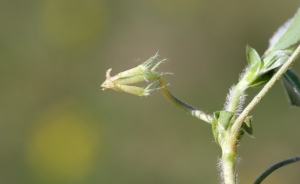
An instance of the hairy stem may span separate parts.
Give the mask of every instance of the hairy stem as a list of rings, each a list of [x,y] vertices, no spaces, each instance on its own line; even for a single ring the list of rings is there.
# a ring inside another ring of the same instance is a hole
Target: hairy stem
[[[263,88],[254,98],[249,104],[243,111],[240,115],[236,120],[233,125],[231,130],[236,133],[239,131],[241,126],[245,119],[253,109],[260,101],[266,94],[271,88],[275,83],[276,81],[280,79],[280,78],[291,66],[295,61],[300,54],[300,44],[297,48],[289,58],[277,72],[272,77],[269,81]]]
[[[163,77],[160,77],[159,79],[162,93],[163,93],[166,98],[174,104],[179,107],[191,114],[191,115],[200,119],[210,124],[211,124],[213,117],[212,119],[212,115],[206,114],[206,113],[202,111],[197,109],[197,108],[191,106],[180,100],[172,94],[169,91],[166,86],[168,86],[167,85]]]
[[[237,143],[236,138],[234,135],[227,134],[225,141],[221,144],[222,152],[222,160],[221,164],[222,173],[221,171],[222,176],[221,176],[224,183],[225,184],[234,184],[237,182],[236,173],[236,168],[235,170],[236,162],[236,147]]]
[[[235,169],[236,159],[236,146],[238,142],[238,138],[241,126],[244,121],[249,114],[252,110],[260,101],[266,94],[280,77],[287,71],[295,60],[296,60],[300,53],[300,44],[295,51],[277,72],[272,77],[269,81],[263,88],[254,98],[249,104],[237,118],[230,129],[227,131],[222,143],[220,143],[222,150],[222,177],[225,184],[236,184],[236,173]],[[236,112],[239,110],[242,96],[244,92],[248,87],[248,83],[246,81],[245,83],[241,80],[232,90],[229,95],[227,104],[226,109],[227,111]]]
[[[232,88],[228,95],[230,95],[227,97],[228,102],[226,102],[226,107],[225,107],[227,111],[235,112],[240,111],[241,107],[241,106],[243,103],[243,99],[242,99],[245,93],[245,91],[248,87],[247,84],[246,84],[241,80],[239,83]]]

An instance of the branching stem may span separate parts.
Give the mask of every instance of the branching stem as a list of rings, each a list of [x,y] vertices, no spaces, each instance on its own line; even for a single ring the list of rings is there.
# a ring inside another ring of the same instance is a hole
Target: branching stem
[[[222,151],[222,165],[223,171],[222,169],[223,179],[225,184],[236,184],[236,173],[235,169],[236,157],[235,159],[236,153],[236,146],[238,142],[238,138],[239,134],[242,124],[249,114],[253,109],[260,101],[266,94],[280,77],[290,68],[292,64],[297,58],[300,54],[300,44],[295,51],[277,72],[272,77],[268,82],[243,111],[237,118],[228,132],[227,132],[221,145]],[[232,97],[228,104],[229,110],[236,110],[237,106],[237,102],[239,97],[242,93],[235,92]],[[233,90],[238,91],[238,84]],[[227,156],[230,154],[230,157]]]
[[[291,66],[295,61],[300,54],[300,44],[297,48],[289,58],[277,72],[273,76],[263,88],[254,98],[249,104],[243,111],[240,115],[236,120],[233,125],[231,130],[235,132],[236,133],[239,131],[242,124],[245,119],[253,109],[260,101],[266,94],[271,88],[275,83],[276,81],[280,79],[280,78]]]

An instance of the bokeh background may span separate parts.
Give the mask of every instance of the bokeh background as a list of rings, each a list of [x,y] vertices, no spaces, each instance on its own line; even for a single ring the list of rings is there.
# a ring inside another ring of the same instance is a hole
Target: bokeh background
[[[293,16],[300,4],[298,0],[291,0],[287,2],[271,0],[233,1],[185,0],[154,0],[148,1],[130,0],[126,1],[118,0],[5,0],[0,3],[0,183],[6,184],[51,184],[95,184],[101,183],[144,184],[219,183],[216,162],[221,153],[220,148],[214,143],[210,125],[190,116],[164,99],[159,92],[143,98],[110,90],[101,91],[100,85],[105,79],[105,70],[113,67],[112,74],[132,68],[159,51],[160,57],[171,60],[160,67],[159,71],[170,71],[175,74],[167,76],[171,91],[177,96],[187,102],[210,113],[222,109],[226,94],[230,86],[237,82],[239,74],[245,66],[245,48],[248,43],[262,55],[268,45],[268,40],[279,26]],[[300,108],[290,108],[280,84],[277,84],[261,102],[253,112],[254,118],[254,138],[244,137],[239,148],[238,155],[242,158],[238,167],[240,183],[252,183],[259,174],[275,162],[300,154]],[[277,171],[266,180],[265,184],[300,183],[300,164],[293,164]],[[247,102],[258,92],[260,88],[250,89]],[[300,63],[295,63],[293,68],[300,73]]]

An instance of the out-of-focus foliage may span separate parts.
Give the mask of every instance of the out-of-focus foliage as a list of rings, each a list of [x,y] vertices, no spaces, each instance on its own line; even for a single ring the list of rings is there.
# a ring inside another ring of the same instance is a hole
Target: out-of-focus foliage
[[[221,109],[229,87],[237,81],[238,75],[246,64],[245,47],[248,43],[260,53],[267,48],[268,40],[279,26],[294,14],[299,3],[295,0],[287,3],[272,1],[194,1],[161,1],[81,0],[43,1],[25,0],[0,1],[0,183],[71,183],[107,183],[173,183],[218,183],[215,163],[220,151],[213,141],[211,127],[176,108],[166,101],[159,93],[146,98],[141,98],[111,91],[101,91],[100,85],[105,79],[105,70],[112,67],[116,73],[135,66],[158,51],[162,58],[167,58],[171,61],[161,67],[161,71],[172,71],[175,75],[166,76],[171,84],[169,88],[175,95],[191,104],[208,112],[212,112]],[[279,84],[277,85],[255,110],[253,124],[255,139],[244,138],[239,154],[243,159],[239,169],[240,183],[251,183],[266,168],[279,160],[299,154],[299,109],[290,109]],[[297,183],[300,179],[296,172],[300,165],[294,164],[274,173],[265,183]],[[300,69],[297,61],[293,69],[299,73]],[[249,100],[258,89],[254,89],[249,92]]]
[[[40,183],[55,182],[55,180],[60,180],[64,182],[75,181],[82,181],[95,166],[96,162],[102,155],[101,153],[103,137],[100,127],[96,123],[88,112],[77,104],[73,102],[73,99],[64,100],[40,113],[40,117],[34,123],[34,128],[28,131],[30,135],[27,144],[27,161],[33,172],[40,176],[43,181]]]

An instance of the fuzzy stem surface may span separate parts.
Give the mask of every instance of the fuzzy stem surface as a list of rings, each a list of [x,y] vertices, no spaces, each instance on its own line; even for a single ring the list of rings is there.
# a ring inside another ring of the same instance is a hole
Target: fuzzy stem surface
[[[238,142],[238,138],[240,129],[244,121],[249,114],[253,109],[260,101],[266,94],[280,77],[290,68],[292,64],[297,58],[300,54],[300,44],[295,51],[283,65],[272,77],[259,93],[255,97],[237,118],[230,129],[227,133],[227,136],[224,137],[224,141],[221,145],[222,151],[222,172],[224,184],[234,184],[237,182],[236,175],[235,167],[236,161],[236,146]],[[247,88],[247,87],[239,83],[234,87],[228,106],[226,110],[234,112],[238,109],[239,101],[240,97]]]
[[[280,78],[291,66],[295,61],[300,54],[300,44],[297,48],[289,58],[282,66],[272,77],[268,82],[262,89],[253,99],[236,120],[233,125],[231,130],[236,133],[239,131],[242,124],[245,119],[253,109],[267,93],[275,83],[276,81],[280,79]]]
[[[221,171],[222,176],[221,176],[224,183],[225,184],[234,184],[237,182],[235,164],[236,166],[236,143],[235,138],[229,135],[232,138],[227,139],[221,147],[222,147],[222,163],[221,161],[222,167],[222,173]]]

